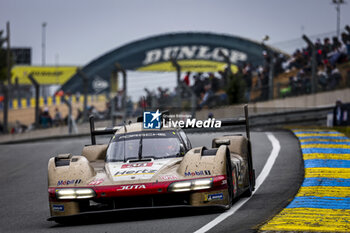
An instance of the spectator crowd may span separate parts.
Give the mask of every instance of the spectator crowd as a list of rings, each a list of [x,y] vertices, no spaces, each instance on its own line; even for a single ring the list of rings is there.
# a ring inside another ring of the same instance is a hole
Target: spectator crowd
[[[196,96],[197,101],[197,105],[199,109],[205,106],[215,106],[225,104],[227,103],[227,95],[224,90],[227,84],[227,75],[224,73],[229,71],[227,69],[223,72],[219,72],[216,74],[211,72],[207,73],[200,72],[196,73],[186,72],[184,76],[181,81],[181,84],[178,91],[176,87],[172,91],[167,88],[158,87],[156,91],[152,91],[146,88],[145,89],[146,95],[145,99],[141,98],[138,103],[138,107],[141,109],[152,106],[158,106],[159,108],[172,106],[178,93],[180,93],[181,97],[190,100],[192,93]]]
[[[279,96],[292,96],[311,93],[312,85],[311,81],[312,59],[312,47],[308,46],[304,48],[298,49],[290,56],[266,48],[262,53],[263,57],[263,64],[257,67],[249,63],[243,63],[239,65],[237,74],[242,78],[244,91],[244,100],[248,102],[252,100],[255,101],[261,101],[268,100],[270,91],[269,76],[276,77],[281,74],[296,70],[296,74],[289,77],[287,86],[275,87],[273,88],[279,88]],[[342,78],[338,65],[350,60],[350,33],[343,32],[340,39],[336,37],[320,39],[316,39],[314,43],[316,53],[317,85],[318,91],[323,91],[332,90],[340,86]],[[196,73],[186,72],[182,79],[182,83],[187,86],[195,93],[198,101],[197,105],[198,109],[226,104],[233,101],[229,101],[227,89],[231,77],[227,68],[217,73]],[[139,108],[142,109],[148,106],[170,106],[176,95],[176,88],[172,92],[167,88],[158,87],[157,91],[152,91],[145,89],[147,95],[145,100],[140,99],[138,103]],[[252,99],[250,94],[255,90],[259,90],[259,94]],[[180,91],[182,97],[191,97],[186,93]],[[253,77],[257,77],[254,82]]]
[[[289,77],[288,87],[283,89],[280,94],[283,96],[305,94],[311,93],[312,53],[311,45],[301,49],[296,49],[294,53],[289,58],[282,54],[268,54],[264,51],[265,66],[259,67],[258,72],[259,83],[258,87],[262,88],[262,92],[260,100],[266,100],[268,91],[268,78],[270,66],[269,66],[271,59],[274,59],[274,76],[286,72],[293,70],[298,70],[297,74]],[[332,90],[340,86],[342,77],[338,68],[338,65],[350,60],[350,33],[342,32],[340,41],[337,37],[330,38],[318,39],[314,43],[316,55],[317,79],[316,84],[319,91]]]

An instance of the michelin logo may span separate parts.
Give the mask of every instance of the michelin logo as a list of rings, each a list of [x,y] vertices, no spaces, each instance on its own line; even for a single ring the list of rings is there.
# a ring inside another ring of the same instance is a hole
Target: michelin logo
[[[160,119],[161,113],[159,113],[159,109],[155,112],[144,112],[143,121],[143,128],[146,129],[160,129],[161,127],[161,121]]]
[[[219,200],[223,200],[223,193],[220,193],[216,194],[211,194],[207,195],[207,198],[206,196],[205,201],[210,201]]]
[[[52,210],[56,212],[64,212],[64,205],[55,205],[55,203],[52,207]]]

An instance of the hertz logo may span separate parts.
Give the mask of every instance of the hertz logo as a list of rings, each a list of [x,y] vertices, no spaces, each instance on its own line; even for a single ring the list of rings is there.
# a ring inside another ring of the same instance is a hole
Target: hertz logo
[[[120,176],[131,175],[136,175],[149,174],[153,174],[157,172],[157,170],[145,169],[141,170],[133,170],[117,171],[114,175],[114,177]]]

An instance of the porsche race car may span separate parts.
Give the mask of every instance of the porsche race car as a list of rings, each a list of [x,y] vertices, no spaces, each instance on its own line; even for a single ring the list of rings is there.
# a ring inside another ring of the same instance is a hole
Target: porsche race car
[[[48,220],[53,220],[59,222],[64,218],[91,213],[136,208],[177,207],[186,206],[199,207],[218,206],[226,209],[230,208],[234,200],[241,196],[250,196],[254,190],[255,182],[255,175],[252,163],[251,146],[249,134],[248,112],[245,106],[245,119],[233,122],[236,124],[245,124],[247,136],[239,135],[231,135],[219,137],[212,139],[212,148],[208,149],[204,146],[192,148],[191,143],[183,130],[179,128],[144,129],[142,121],[108,129],[95,129],[93,119],[90,117],[91,138],[92,144],[84,147],[80,155],[62,154],[50,159],[48,165],[48,184],[49,204],[51,216]],[[109,144],[96,145],[96,135],[113,134]]]

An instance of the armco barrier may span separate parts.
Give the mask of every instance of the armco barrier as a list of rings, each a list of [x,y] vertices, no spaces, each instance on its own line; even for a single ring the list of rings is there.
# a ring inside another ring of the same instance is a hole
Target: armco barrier
[[[328,106],[324,107],[313,108],[300,110],[292,110],[280,112],[274,112],[261,114],[251,115],[249,117],[249,122],[250,126],[255,127],[266,127],[275,126],[298,125],[313,125],[326,126],[327,120],[327,116],[329,113],[333,113],[334,106]],[[230,125],[230,121],[234,121],[237,119],[222,119],[222,125]]]
[[[327,114],[333,112],[334,106],[329,106],[325,107],[321,107],[309,109],[299,110],[295,110],[273,113],[261,114],[257,115],[253,115],[250,120],[252,125],[257,126],[263,126],[272,125],[276,126],[283,125],[308,125],[311,123],[314,125],[325,125],[327,118]]]

